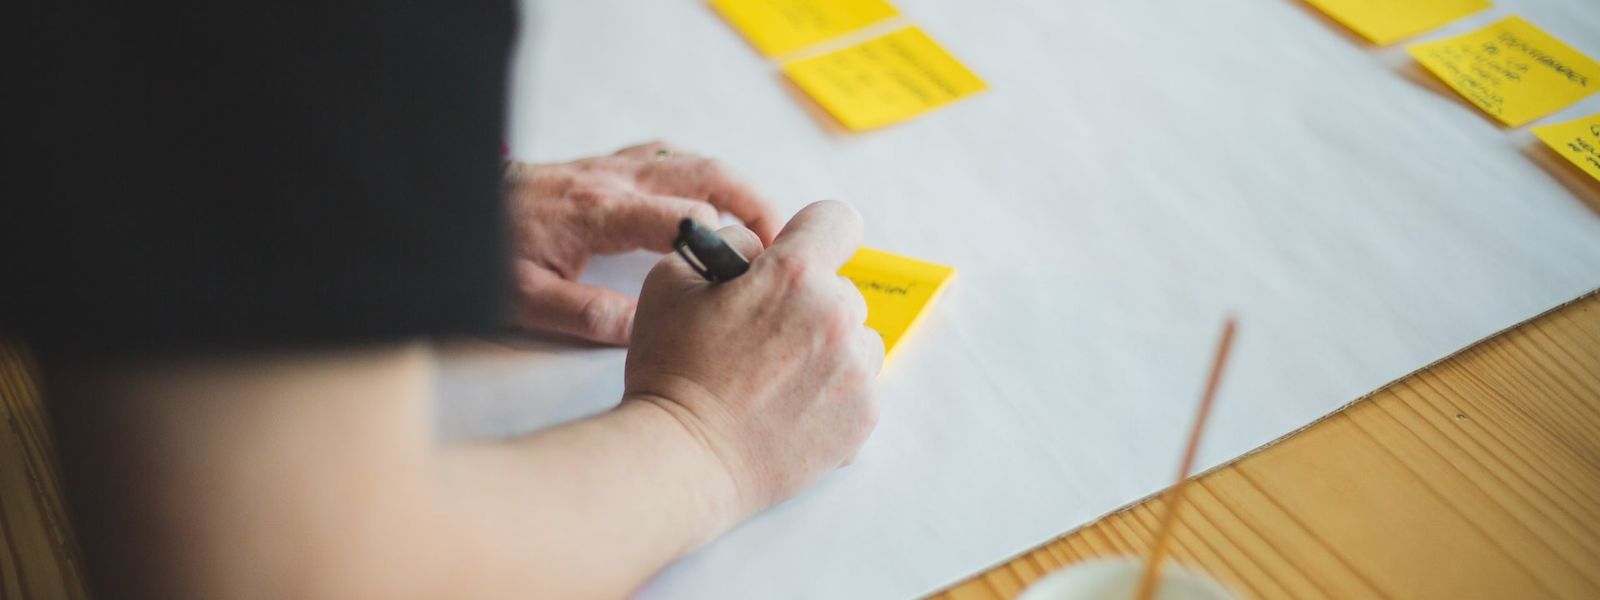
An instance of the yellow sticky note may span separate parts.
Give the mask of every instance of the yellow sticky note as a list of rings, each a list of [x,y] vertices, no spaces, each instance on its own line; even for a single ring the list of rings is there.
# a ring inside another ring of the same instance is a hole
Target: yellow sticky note
[[[850,130],[860,131],[897,123],[985,89],[987,85],[917,27],[910,27],[842,49],[813,57],[791,61],[783,66],[783,72],[826,110]]]
[[[1409,46],[1408,50],[1416,60],[1469,101],[1505,124],[1517,126],[1570,105],[1600,88],[1600,65],[1519,17],[1511,16],[1482,29],[1456,37]]]
[[[1553,150],[1577,166],[1596,180],[1600,180],[1600,113],[1588,117],[1566,122],[1533,128],[1532,132]]]
[[[898,12],[893,6],[881,0],[710,0],[710,4],[762,54],[768,56],[783,55],[855,31],[896,16]]]
[[[1487,0],[1305,0],[1310,4],[1375,44],[1386,45],[1439,27],[1460,18],[1492,6]]]
[[[951,267],[926,262],[869,248],[860,248],[852,258],[840,269],[839,274],[851,280],[867,301],[868,309],[867,326],[883,336],[887,361],[907,333],[916,325],[927,309],[942,291],[955,272]]]

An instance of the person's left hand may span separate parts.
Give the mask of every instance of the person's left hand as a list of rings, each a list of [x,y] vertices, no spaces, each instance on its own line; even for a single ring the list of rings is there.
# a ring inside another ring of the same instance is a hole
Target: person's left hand
[[[687,153],[661,142],[629,147],[610,155],[550,165],[510,162],[505,173],[511,237],[517,323],[524,328],[562,333],[610,345],[628,345],[637,300],[624,294],[575,281],[592,256],[615,254],[637,249],[669,253],[681,219],[690,218],[716,229],[718,210],[735,216],[760,237],[763,245],[771,244],[780,221],[769,204],[713,160]]]

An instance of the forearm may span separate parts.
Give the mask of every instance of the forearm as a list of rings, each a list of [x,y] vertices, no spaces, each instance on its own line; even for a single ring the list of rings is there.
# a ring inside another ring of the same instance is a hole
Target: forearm
[[[432,439],[428,422],[431,368],[426,353],[416,346],[354,353],[51,372],[65,462],[99,583],[130,597],[621,597],[637,588],[663,566],[717,536],[745,516],[725,468],[682,424],[656,404],[633,401],[603,415],[503,442],[440,445]]]
[[[724,466],[671,415],[651,403],[629,402],[606,414],[505,442],[464,444],[445,449],[440,485],[452,546],[461,548],[451,581],[465,586],[457,590],[462,597],[524,597],[530,594],[562,598],[626,596],[673,560],[706,543],[746,516]]]
[[[421,345],[298,355],[251,356],[230,359],[64,368],[46,363],[45,381],[60,445],[62,464],[92,579],[102,594],[128,598],[323,598],[436,596],[432,563],[434,522],[432,434],[427,418],[430,360]]]
[[[743,517],[725,468],[671,416],[656,405],[633,401],[603,415],[504,442],[441,445],[431,439],[427,418],[428,358],[415,348],[297,359],[279,358],[95,372],[52,372],[65,461],[98,583],[127,597],[620,597],[634,590],[667,563],[715,537]]]

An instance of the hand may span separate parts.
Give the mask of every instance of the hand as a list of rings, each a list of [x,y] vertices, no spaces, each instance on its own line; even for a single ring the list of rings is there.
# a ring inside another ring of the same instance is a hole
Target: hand
[[[708,284],[675,255],[664,258],[646,278],[627,364],[625,406],[630,402],[650,402],[668,411],[725,466],[737,492],[735,520],[743,518],[795,494],[850,460],[876,424],[877,414],[871,383],[883,362],[883,338],[864,326],[867,307],[857,288],[835,273],[859,246],[861,218],[850,206],[837,202],[819,202],[800,211],[765,252],[757,235],[742,227],[726,227],[718,233],[753,261],[744,276],[722,284]]]
[[[518,324],[528,328],[558,332],[606,344],[627,345],[637,301],[627,295],[575,281],[591,257],[641,249],[669,253],[681,219],[689,217],[715,228],[719,209],[740,219],[766,243],[772,242],[778,220],[770,205],[715,162],[657,142],[623,149],[612,155],[550,165],[511,162],[506,173]]]

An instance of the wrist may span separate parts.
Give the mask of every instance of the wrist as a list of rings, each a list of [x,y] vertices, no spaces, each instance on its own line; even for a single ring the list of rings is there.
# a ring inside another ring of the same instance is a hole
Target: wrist
[[[719,445],[688,411],[678,404],[656,396],[635,394],[628,396],[614,412],[620,417],[636,420],[653,431],[660,431],[660,459],[667,469],[680,471],[684,474],[683,487],[690,509],[690,546],[684,549],[685,553],[709,542],[760,510],[740,484],[743,478],[736,476],[739,466],[718,450]]]

